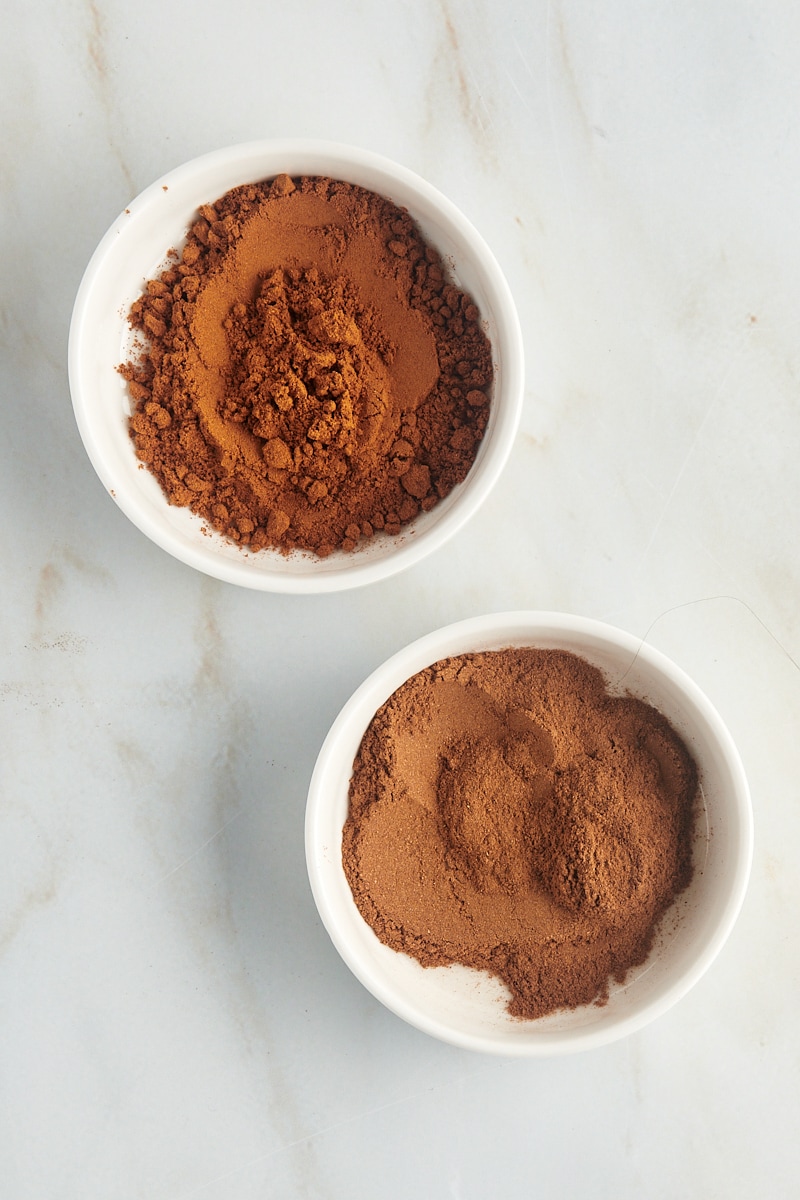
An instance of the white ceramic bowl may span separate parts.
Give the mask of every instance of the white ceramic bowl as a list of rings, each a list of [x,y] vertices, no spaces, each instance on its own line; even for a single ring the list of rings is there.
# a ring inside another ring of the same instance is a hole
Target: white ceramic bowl
[[[370,676],[345,705],[324,742],[310,784],[306,820],[306,856],[311,886],[320,915],[339,953],[357,977],[385,1005],[414,1026],[440,1039],[474,1050],[521,1056],[546,1056],[591,1048],[632,1033],[666,1011],[697,982],[720,950],[732,928],[744,898],[752,856],[752,812],[744,770],[731,736],[711,703],[686,674],[660,652],[630,634],[596,621],[557,613],[520,612],[479,617],[438,630],[397,653]],[[697,824],[694,879],[662,921],[654,948],[646,963],[630,972],[624,985],[612,986],[606,1006],[591,1005],[529,1021],[509,1017],[504,989],[489,977],[463,967],[423,968],[414,959],[384,946],[362,918],[354,902],[341,862],[342,830],[348,810],[348,790],[354,758],[373,713],[408,677],[437,660],[461,653],[510,647],[533,646],[571,650],[603,669],[612,691],[628,692],[656,706],[684,738],[699,767],[702,805]]]
[[[75,415],[87,452],[103,484],[126,515],[154,542],[187,564],[225,581],[264,590],[288,592],[333,591],[377,581],[417,562],[455,533],[482,503],[497,480],[510,451],[519,421],[523,392],[523,348],[518,318],[508,286],[488,246],[461,212],[435,188],[405,168],[370,152],[337,144],[297,140],[246,143],[209,154],[173,170],[141,193],[111,226],[88,265],[75,302],[69,340],[69,375]],[[129,401],[126,384],[114,369],[127,358],[132,339],[126,315],[148,279],[156,276],[170,247],[180,247],[195,210],[235,186],[284,173],[337,177],[387,196],[414,216],[426,238],[441,251],[460,285],[472,295],[480,309],[493,349],[495,376],[491,416],[470,475],[428,514],[422,514],[397,536],[378,535],[352,554],[336,553],[323,560],[297,552],[285,557],[275,550],[247,553],[222,537],[204,530],[204,522],[187,509],[170,506],[151,472],[141,469],[128,434]]]

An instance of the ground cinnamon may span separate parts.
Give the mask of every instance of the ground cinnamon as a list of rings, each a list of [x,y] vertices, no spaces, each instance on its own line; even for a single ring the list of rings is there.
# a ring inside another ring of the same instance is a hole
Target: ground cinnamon
[[[427,511],[464,479],[474,459],[488,419],[493,374],[491,349],[472,299],[452,283],[439,253],[426,242],[409,214],[384,197],[340,180],[285,176],[235,189],[199,210],[182,249],[132,306],[129,320],[142,339],[140,353],[121,366],[134,406],[129,425],[139,459],[154,473],[171,503],[189,507],[217,530],[252,551],[270,546],[325,555],[338,548],[348,551],[380,529],[395,535],[422,510]]]
[[[607,999],[610,981],[620,981],[650,953],[660,918],[690,881],[698,772],[685,745],[662,715],[639,699],[609,695],[602,673],[580,657],[560,651],[524,648],[464,655],[439,662],[409,679],[378,711],[364,736],[352,773],[349,813],[343,835],[343,865],[357,905],[382,942],[430,967],[457,963],[494,973],[508,986],[510,1013],[526,1019]]]

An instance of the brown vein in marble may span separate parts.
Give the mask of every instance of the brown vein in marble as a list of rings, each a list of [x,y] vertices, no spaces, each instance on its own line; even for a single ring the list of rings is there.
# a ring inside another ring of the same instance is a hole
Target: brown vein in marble
[[[499,165],[494,141],[491,136],[491,115],[469,64],[453,14],[449,0],[439,0],[443,29],[442,46],[434,61],[434,75],[428,86],[426,130],[431,131],[440,123],[437,111],[436,86],[443,75],[448,92],[455,93],[455,101],[465,126],[480,156],[492,171]],[[486,114],[486,121],[481,119],[480,110],[481,106]]]
[[[113,90],[113,79],[106,46],[106,31],[103,17],[95,1],[88,0],[87,13],[89,24],[89,33],[87,43],[87,53],[91,77],[94,81],[96,93],[102,107],[107,128],[108,145],[117,161],[125,181],[130,197],[137,191],[131,171],[125,159],[116,137],[115,129],[119,121]]]

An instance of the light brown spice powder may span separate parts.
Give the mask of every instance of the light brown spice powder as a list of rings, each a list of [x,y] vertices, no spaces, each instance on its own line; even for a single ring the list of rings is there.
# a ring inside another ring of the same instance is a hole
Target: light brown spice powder
[[[384,943],[430,967],[458,963],[497,975],[510,990],[509,1012],[524,1019],[607,999],[610,981],[620,981],[649,955],[660,918],[691,879],[698,771],[686,747],[663,716],[638,698],[610,696],[602,673],[580,657],[556,650],[513,649],[460,656],[439,662],[408,680],[378,711],[365,734],[354,767],[343,844],[343,866],[360,912]]]

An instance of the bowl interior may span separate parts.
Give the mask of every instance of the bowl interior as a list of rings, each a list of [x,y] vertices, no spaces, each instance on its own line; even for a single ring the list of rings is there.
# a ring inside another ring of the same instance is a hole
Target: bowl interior
[[[391,659],[356,692],[337,719],[321,751],[310,787],[307,815],[306,846],[311,885],[322,918],[341,955],[361,981],[395,1013],[428,1033],[469,1048],[508,1054],[551,1054],[587,1048],[627,1034],[666,1010],[700,978],[727,937],[743,899],[753,847],[749,798],[742,766],[730,736],[709,701],[674,664],[633,637],[598,623],[554,614],[507,614],[460,623],[422,639]],[[657,707],[683,737],[699,765],[702,796],[694,843],[694,880],[662,920],[656,944],[647,961],[629,974],[624,984],[612,987],[608,1003],[555,1014],[535,1021],[521,1021],[507,1015],[503,985],[481,973],[458,966],[432,969],[382,945],[356,909],[341,863],[341,831],[346,818],[352,763],[365,730],[376,710],[407,677],[438,659],[467,651],[499,649],[510,646],[535,646],[572,650],[604,670],[612,690],[631,693]]]
[[[76,301],[70,337],[70,382],[78,426],[94,467],[114,499],[139,528],[163,548],[194,567],[236,583],[273,590],[302,591],[330,590],[370,582],[411,564],[455,532],[489,493],[508,455],[518,423],[522,398],[522,352],[519,325],[506,282],[486,245],[459,211],[433,188],[403,168],[367,152],[323,143],[272,142],[244,145],[205,156],[174,170],[139,195],[112,226],[89,264]],[[283,173],[316,174],[344,179],[387,196],[410,211],[425,235],[442,252],[459,284],[473,295],[482,313],[494,353],[495,381],[489,422],[475,462],[466,480],[428,514],[422,514],[397,537],[378,535],[353,554],[335,553],[325,560],[297,552],[287,556],[271,550],[248,554],[212,531],[189,510],[169,506],[155,478],[136,459],[128,433],[129,402],[126,384],[114,369],[128,358],[133,340],[126,315],[147,281],[160,271],[169,248],[179,248],[196,209],[234,186]]]

